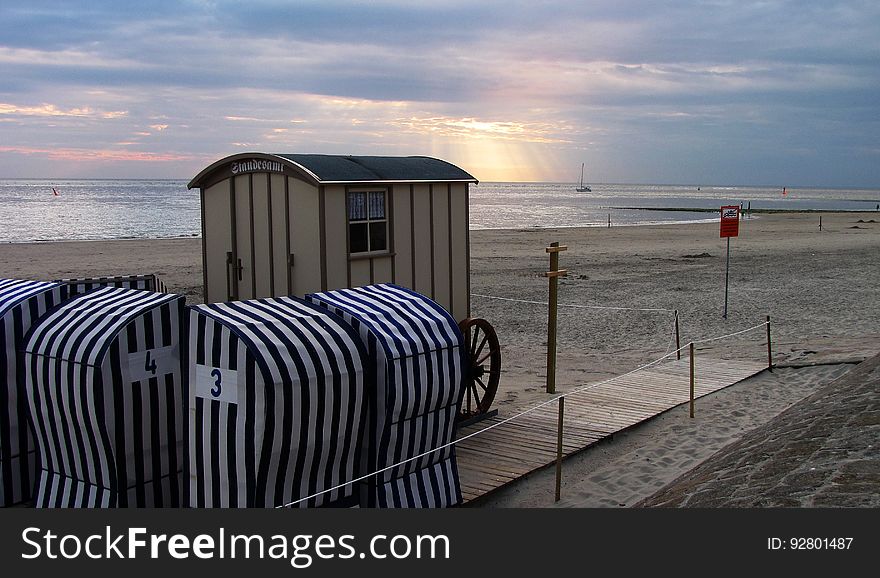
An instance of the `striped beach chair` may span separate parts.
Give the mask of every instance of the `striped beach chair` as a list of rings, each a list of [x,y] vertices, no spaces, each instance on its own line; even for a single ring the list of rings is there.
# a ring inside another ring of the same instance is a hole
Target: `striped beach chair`
[[[334,314],[295,297],[283,297],[189,306],[189,488],[188,505],[195,507],[269,507],[286,505],[357,478],[360,465],[359,442],[363,434],[366,413],[365,388],[365,351],[354,331]],[[355,505],[358,501],[351,483],[295,505],[302,507]]]
[[[179,507],[182,502],[182,473],[185,423],[183,409],[185,397],[179,343],[184,317],[184,298],[178,295],[105,287],[72,298],[42,317],[25,338],[26,390],[40,463],[34,500],[37,507]]]
[[[455,421],[464,391],[463,337],[451,315],[431,299],[405,288],[389,284],[383,284],[306,295],[307,299],[341,316],[357,331],[368,350],[375,384],[375,399],[371,411],[371,430],[364,440],[369,461],[369,471],[377,471],[422,454],[426,455],[383,472],[379,480],[368,487],[368,500],[361,505],[372,507],[445,507],[460,504],[461,496],[454,446],[431,452],[453,440]]]
[[[65,284],[69,287],[72,295],[82,294],[99,287],[112,287],[150,291],[164,293],[168,292],[165,284],[156,274],[149,274],[145,275],[133,275],[113,276],[61,279],[56,282]]]
[[[67,297],[67,288],[58,283],[4,279],[0,279],[0,381],[0,484],[0,507],[7,507],[28,501],[32,494],[35,471],[35,450],[30,430],[26,396],[24,394],[24,373],[21,368],[21,353],[23,337],[35,321]]]

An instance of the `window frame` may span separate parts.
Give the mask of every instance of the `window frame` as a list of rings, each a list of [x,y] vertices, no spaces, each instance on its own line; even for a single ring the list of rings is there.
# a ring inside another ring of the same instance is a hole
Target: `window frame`
[[[345,205],[347,253],[350,259],[366,258],[376,256],[386,256],[392,254],[390,233],[391,229],[390,197],[388,187],[358,187],[356,188],[346,188],[345,195]],[[351,248],[352,236],[352,225],[359,225],[366,224],[367,234],[367,251],[353,252]],[[366,219],[351,221],[351,202],[352,196],[358,194],[366,195]],[[384,223],[385,231],[385,249],[372,250],[371,244],[370,229],[372,223]],[[371,218],[369,212],[369,199],[370,193],[379,193],[383,194],[384,218]]]

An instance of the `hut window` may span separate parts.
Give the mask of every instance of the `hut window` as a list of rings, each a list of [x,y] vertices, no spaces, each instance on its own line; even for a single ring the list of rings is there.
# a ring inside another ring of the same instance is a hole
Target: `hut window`
[[[385,191],[372,191],[368,192],[348,192],[349,254],[369,252],[384,251],[388,249],[387,240],[387,232],[386,195]]]

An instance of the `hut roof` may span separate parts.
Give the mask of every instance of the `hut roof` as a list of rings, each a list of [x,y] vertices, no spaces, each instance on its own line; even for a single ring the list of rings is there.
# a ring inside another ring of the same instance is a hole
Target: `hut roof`
[[[457,182],[478,183],[477,179],[462,169],[448,162],[436,158],[421,156],[396,157],[388,156],[359,156],[341,155],[242,153],[221,159],[199,173],[188,185],[190,189],[202,186],[217,169],[236,162],[245,163],[249,160],[275,162],[299,174],[307,180],[317,185],[338,184],[370,184],[404,182]]]

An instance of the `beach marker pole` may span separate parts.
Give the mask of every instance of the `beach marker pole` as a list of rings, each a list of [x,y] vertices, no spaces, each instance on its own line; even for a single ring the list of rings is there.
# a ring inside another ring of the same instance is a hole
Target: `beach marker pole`
[[[558,400],[558,420],[557,443],[556,475],[555,486],[555,502],[559,502],[561,495],[561,483],[562,469],[563,447],[563,433],[564,405],[565,397],[561,396]]]
[[[676,344],[676,348],[677,360],[681,359],[680,333],[679,328],[679,318],[678,311],[677,308],[674,312],[675,338]]]
[[[729,276],[730,252],[730,237],[727,237],[727,254],[726,263],[725,286],[725,292],[724,309],[723,318],[727,320],[728,314],[728,298]]]
[[[554,242],[544,250],[550,254],[550,271],[543,273],[548,278],[549,284],[548,317],[547,364],[546,393],[555,393],[556,353],[557,313],[557,303],[558,291],[557,278],[567,274],[567,270],[558,268],[559,252],[567,250],[567,246],[560,246],[558,242]]]
[[[730,237],[738,237],[739,223],[742,208],[734,205],[732,206],[722,206],[720,213],[721,218],[720,223],[720,238],[727,238],[727,258],[726,263],[725,286],[724,309],[723,318],[727,320],[728,306],[729,268],[730,260]]]
[[[689,346],[690,364],[690,418],[694,418],[695,413],[694,410],[695,384],[695,374],[694,351],[694,343],[690,342]]]
[[[767,347],[768,363],[768,368],[771,373],[773,370],[772,355],[771,340],[770,321],[770,317],[768,314],[766,317]]]

